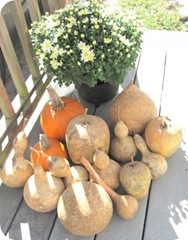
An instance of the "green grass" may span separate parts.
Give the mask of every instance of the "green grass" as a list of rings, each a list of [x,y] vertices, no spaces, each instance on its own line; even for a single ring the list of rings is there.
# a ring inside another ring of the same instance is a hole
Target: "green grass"
[[[185,22],[180,21],[179,10],[180,6],[174,1],[170,0],[118,0],[119,5],[124,9],[127,10],[132,11],[138,15],[138,16],[143,22],[144,27],[148,29],[162,30],[183,31],[188,31],[188,23],[183,23]]]

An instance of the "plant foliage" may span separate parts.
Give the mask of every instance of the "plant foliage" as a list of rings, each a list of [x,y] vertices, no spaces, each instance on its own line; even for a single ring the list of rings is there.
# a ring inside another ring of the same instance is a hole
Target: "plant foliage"
[[[47,14],[43,16],[40,22],[34,22],[30,31],[31,40],[41,69],[53,76],[55,81],[61,86],[63,83],[68,86],[72,83],[77,84],[85,84],[91,87],[96,85],[99,82],[108,82],[114,85],[122,83],[126,74],[134,65],[141,47],[142,39],[142,31],[139,23],[136,18],[122,12],[120,8],[113,9],[106,3],[101,3],[95,0],[81,0],[72,5],[67,6],[63,9],[58,10],[52,15]]]

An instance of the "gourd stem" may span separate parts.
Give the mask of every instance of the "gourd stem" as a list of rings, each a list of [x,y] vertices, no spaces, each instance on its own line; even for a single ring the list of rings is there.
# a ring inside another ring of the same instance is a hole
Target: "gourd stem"
[[[51,85],[48,85],[47,88],[48,93],[50,97],[50,99],[52,103],[52,110],[57,111],[64,108],[65,104],[61,99],[56,92],[52,87]]]
[[[28,118],[24,118],[23,127],[22,131],[25,132],[25,128],[28,121]]]
[[[131,166],[134,166],[135,164],[133,156],[131,156]]]
[[[40,155],[41,153],[39,151],[32,147],[30,147],[30,150],[34,151],[37,155],[37,158],[36,163],[34,167],[34,174],[37,175],[35,174],[40,175],[43,173],[45,173],[45,172],[42,167],[39,161]]]
[[[106,190],[106,191],[114,201],[117,199],[119,199],[121,196],[109,187],[100,177],[93,168],[87,159],[83,156],[80,159],[80,161],[88,171],[91,175],[96,183],[98,184]]]
[[[120,105],[118,105],[118,121],[122,120],[120,118]]]
[[[162,116],[161,119],[161,124],[162,128],[163,128],[167,127],[166,118],[166,116]]]
[[[39,139],[41,146],[42,149],[45,150],[49,149],[51,145],[50,146],[50,142],[46,134],[40,134],[39,137]]]

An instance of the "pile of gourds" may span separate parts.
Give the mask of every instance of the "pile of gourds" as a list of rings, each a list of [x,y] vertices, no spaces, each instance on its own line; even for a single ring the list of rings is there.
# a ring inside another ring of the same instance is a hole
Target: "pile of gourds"
[[[157,109],[151,98],[134,85],[130,83],[116,98],[111,104],[109,117],[114,130],[114,136],[110,136],[109,128],[106,122],[100,117],[88,114],[83,105],[76,100],[68,97],[59,97],[51,86],[46,87],[51,99],[42,110],[40,117],[40,122],[43,132],[34,146],[30,146],[30,161],[24,158],[24,153],[28,144],[24,128],[16,137],[13,143],[14,157],[4,162],[0,170],[0,178],[5,185],[15,188],[23,187],[23,194],[26,204],[32,209],[39,212],[48,212],[57,208],[58,217],[63,226],[73,234],[84,236],[96,234],[102,231],[110,222],[113,212],[113,201],[117,212],[122,219],[131,219],[135,216],[138,209],[139,201],[147,196],[151,181],[164,175],[168,168],[167,160],[180,146],[182,139],[182,128],[165,116],[157,117]],[[116,190],[119,186],[123,187],[125,194],[119,195]],[[137,157],[139,152],[142,157],[138,161]]]

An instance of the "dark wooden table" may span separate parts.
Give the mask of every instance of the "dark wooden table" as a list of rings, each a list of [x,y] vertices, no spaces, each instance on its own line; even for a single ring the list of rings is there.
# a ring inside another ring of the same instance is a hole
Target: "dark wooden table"
[[[147,31],[144,36],[144,40],[141,53],[138,60],[136,69],[132,70],[125,78],[124,83],[120,86],[119,91],[126,87],[133,78],[136,84],[153,99],[157,107],[159,115],[167,115],[182,126],[184,136],[181,146],[173,156],[168,159],[168,171],[164,176],[157,180],[152,181],[148,196],[144,199],[139,201],[139,209],[136,216],[132,220],[128,221],[122,220],[115,211],[108,227],[97,236],[81,237],[73,235],[66,231],[58,220],[56,210],[49,213],[39,213],[32,210],[26,205],[23,199],[23,189],[11,189],[0,183],[0,226],[3,232],[0,236],[2,240],[5,233],[8,237],[4,239],[25,240],[111,240],[173,240],[177,239],[184,240],[188,239],[188,114],[187,110],[188,98],[188,91],[187,87],[188,77],[188,33],[178,32],[154,31]],[[73,86],[63,89],[62,95],[67,95],[79,99],[88,110],[88,114],[94,114],[103,118],[108,124],[110,129],[112,129],[109,119],[109,111],[112,101],[102,104],[97,108],[79,98]],[[31,134],[28,137],[30,147],[37,142],[39,133],[42,132],[38,121],[33,123]],[[45,94],[41,101],[47,101],[48,96]],[[38,113],[41,111],[40,102],[37,109]],[[26,152],[26,158],[30,158],[28,149]],[[11,151],[9,157],[13,156]]]

